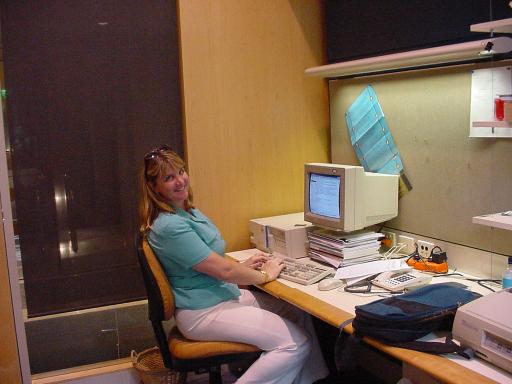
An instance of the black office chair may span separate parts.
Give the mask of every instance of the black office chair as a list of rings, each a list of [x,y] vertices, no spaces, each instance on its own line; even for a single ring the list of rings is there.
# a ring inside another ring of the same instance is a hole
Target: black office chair
[[[243,361],[255,361],[263,351],[252,345],[242,343],[218,341],[198,341],[186,339],[174,325],[167,338],[162,323],[173,318],[175,309],[174,296],[169,282],[159,261],[147,241],[143,239],[142,246],[138,251],[138,256],[148,296],[148,312],[162,357],[164,364],[167,368],[183,372],[209,372],[209,384],[222,384],[221,371],[221,364],[239,363]]]

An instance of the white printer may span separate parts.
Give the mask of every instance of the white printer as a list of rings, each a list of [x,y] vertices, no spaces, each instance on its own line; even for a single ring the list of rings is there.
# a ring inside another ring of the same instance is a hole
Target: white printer
[[[452,332],[453,338],[461,342],[462,346],[467,346],[473,349],[476,355],[487,361],[512,373],[512,318],[511,314],[512,302],[512,288],[510,288],[492,293],[472,301],[458,308],[455,317]]]
[[[290,214],[254,219],[249,221],[250,239],[251,243],[257,248],[263,251],[275,254],[279,254],[286,257],[299,258],[307,256],[307,249],[306,245],[307,239],[307,228],[312,227],[311,223],[304,221],[304,214],[302,212]]]

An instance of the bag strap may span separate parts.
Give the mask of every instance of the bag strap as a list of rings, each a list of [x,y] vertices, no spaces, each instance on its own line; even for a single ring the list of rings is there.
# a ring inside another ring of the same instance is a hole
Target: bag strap
[[[353,322],[354,318],[350,318],[342,322],[339,326],[340,335],[343,331],[345,327]]]
[[[346,320],[339,325],[339,333],[335,344],[334,355],[335,364],[338,372],[347,372],[355,370],[359,367],[359,356],[362,343],[362,337],[354,333],[349,335],[349,334],[343,331],[344,327],[352,322],[353,318]]]
[[[446,338],[444,342],[413,341],[405,342],[397,342],[387,344],[392,346],[410,349],[422,352],[438,354],[455,353],[467,359],[470,359],[474,357],[474,351],[468,347],[464,348],[453,341],[450,333]]]

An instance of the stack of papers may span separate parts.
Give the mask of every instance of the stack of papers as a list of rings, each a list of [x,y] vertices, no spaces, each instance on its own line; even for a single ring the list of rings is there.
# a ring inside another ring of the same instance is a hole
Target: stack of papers
[[[380,258],[379,250],[381,245],[379,239],[383,238],[384,234],[366,230],[356,231],[348,233],[342,233],[325,229],[316,229],[308,232],[308,239],[309,243],[308,256],[313,259],[329,264],[337,268],[381,259]]]

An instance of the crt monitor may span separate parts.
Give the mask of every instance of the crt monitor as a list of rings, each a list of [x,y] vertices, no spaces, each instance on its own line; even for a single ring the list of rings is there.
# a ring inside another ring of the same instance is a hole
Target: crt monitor
[[[346,232],[358,230],[368,226],[386,221],[397,216],[398,212],[398,191],[399,175],[393,175],[367,172],[360,166],[344,165],[321,163],[306,163],[305,167],[304,220],[316,225]]]

